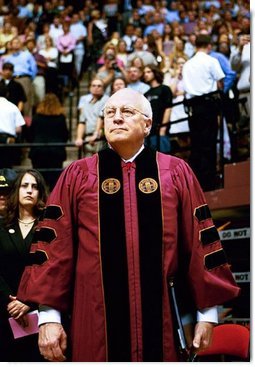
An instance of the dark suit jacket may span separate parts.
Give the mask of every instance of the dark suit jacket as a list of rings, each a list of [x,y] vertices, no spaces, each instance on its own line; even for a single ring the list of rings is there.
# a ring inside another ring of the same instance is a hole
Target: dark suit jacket
[[[36,222],[24,240],[23,238],[18,223],[8,228],[3,228],[2,224],[0,219],[0,361],[15,362],[40,362],[45,361],[40,354],[38,347],[38,335],[34,334],[18,339],[14,339],[12,333],[8,320],[9,316],[6,307],[9,302],[9,295],[17,295],[17,289],[26,264],[32,240],[33,232]]]
[[[8,85],[6,85],[4,80],[2,79],[0,82],[0,84],[6,87],[7,94],[6,97],[8,100],[16,105],[21,101],[25,103],[27,100],[27,99],[23,86],[19,83],[13,79],[11,79]]]
[[[10,302],[9,295],[16,295],[21,277],[25,267],[27,258],[32,240],[33,230],[34,226],[24,240],[22,236],[18,223],[6,229],[0,223],[0,319],[5,315],[6,317],[6,305]]]

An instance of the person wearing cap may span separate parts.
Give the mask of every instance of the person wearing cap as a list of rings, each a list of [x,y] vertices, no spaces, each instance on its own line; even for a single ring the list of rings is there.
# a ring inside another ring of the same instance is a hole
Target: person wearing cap
[[[38,219],[44,209],[46,200],[46,186],[43,178],[39,172],[33,169],[28,169],[19,173],[13,182],[11,188],[5,207],[4,214],[0,228],[0,361],[5,362],[30,362],[43,361],[38,349],[36,334],[16,339],[10,326],[8,319],[11,317],[21,326],[26,329],[28,325],[27,313],[35,309],[36,305],[21,302],[16,298],[18,286],[25,266],[31,262],[31,256],[29,252],[32,239]],[[0,182],[3,187],[9,188],[10,179],[14,178],[14,173],[10,170],[2,170],[4,175],[0,176]]]
[[[152,124],[152,111],[150,103],[143,95],[129,88],[124,88],[113,94],[106,102],[104,109],[104,131],[109,147],[89,157],[73,162],[61,175],[49,198],[43,218],[38,225],[30,253],[38,260],[25,269],[16,298],[24,302],[34,302],[39,304],[39,349],[48,361],[64,361],[67,357],[67,342],[71,349],[71,361],[76,362],[103,362],[107,361],[126,362],[140,362],[179,361],[178,346],[175,340],[174,314],[171,309],[168,291],[171,278],[182,280],[183,312],[195,310],[194,333],[187,341],[189,346],[197,351],[204,349],[210,344],[213,326],[217,321],[217,306],[237,296],[240,291],[233,278],[203,193],[195,176],[186,162],[170,155],[161,153],[144,146],[144,139],[150,132]],[[71,328],[64,328],[62,316],[70,314]]]
[[[6,168],[2,169],[0,169],[0,220],[3,216],[6,208],[6,203],[7,197],[11,189],[13,181],[14,181],[17,175],[16,171],[12,169]]]

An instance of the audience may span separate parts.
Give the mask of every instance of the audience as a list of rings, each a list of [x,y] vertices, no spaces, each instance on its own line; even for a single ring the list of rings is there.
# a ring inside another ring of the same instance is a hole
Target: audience
[[[145,66],[153,64],[163,70],[165,85],[180,86],[178,59],[188,60],[193,57],[196,51],[195,45],[196,37],[202,34],[210,34],[212,41],[212,51],[224,55],[237,75],[234,97],[231,101],[235,110],[239,109],[238,98],[247,97],[246,107],[249,119],[250,111],[250,42],[248,38],[250,34],[250,4],[249,0],[217,1],[161,1],[143,0],[129,1],[119,4],[115,1],[107,2],[103,5],[98,1],[87,0],[82,4],[67,2],[59,0],[41,2],[34,0],[27,4],[21,0],[4,4],[0,21],[0,70],[6,61],[14,65],[13,79],[24,87],[26,98],[22,112],[28,125],[36,110],[36,105],[45,93],[54,92],[61,100],[67,95],[63,93],[63,87],[74,88],[85,77],[90,82],[95,75],[102,80],[107,94],[111,96],[114,83],[133,85],[131,71],[139,69],[142,74]],[[38,60],[37,54],[45,58],[46,66],[43,74],[40,60]],[[45,79],[45,88],[34,88]],[[175,129],[181,129],[181,123],[176,123]],[[25,50],[28,45],[33,56]],[[2,78],[6,79],[4,69]],[[139,80],[139,84],[144,83],[144,80]],[[171,116],[175,115],[174,108]],[[32,52],[36,46],[36,53]],[[36,94],[39,99],[35,99]]]

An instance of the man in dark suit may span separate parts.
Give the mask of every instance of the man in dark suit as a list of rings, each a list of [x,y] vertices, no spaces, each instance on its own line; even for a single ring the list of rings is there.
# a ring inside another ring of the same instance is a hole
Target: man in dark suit
[[[22,113],[24,105],[24,104],[27,100],[26,95],[24,89],[21,84],[17,82],[13,79],[13,75],[14,67],[12,63],[7,62],[3,64],[2,69],[2,78],[0,82],[3,86],[5,86],[7,91],[6,98],[17,106]]]

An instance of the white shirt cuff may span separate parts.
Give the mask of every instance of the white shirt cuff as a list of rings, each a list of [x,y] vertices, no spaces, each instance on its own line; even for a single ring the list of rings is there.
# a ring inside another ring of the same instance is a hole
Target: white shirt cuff
[[[197,322],[203,321],[205,322],[218,323],[218,313],[217,306],[213,307],[207,308],[201,310],[197,310]]]
[[[218,323],[218,311],[217,306],[214,307],[206,308],[199,311],[197,311],[197,322],[203,321],[205,322]],[[186,314],[181,317],[182,321],[182,324],[185,325],[194,322],[192,314]]]
[[[50,307],[44,305],[40,305],[39,308],[39,312],[38,325],[40,326],[41,324],[48,323],[56,322],[57,323],[61,323],[61,313],[57,310]]]

